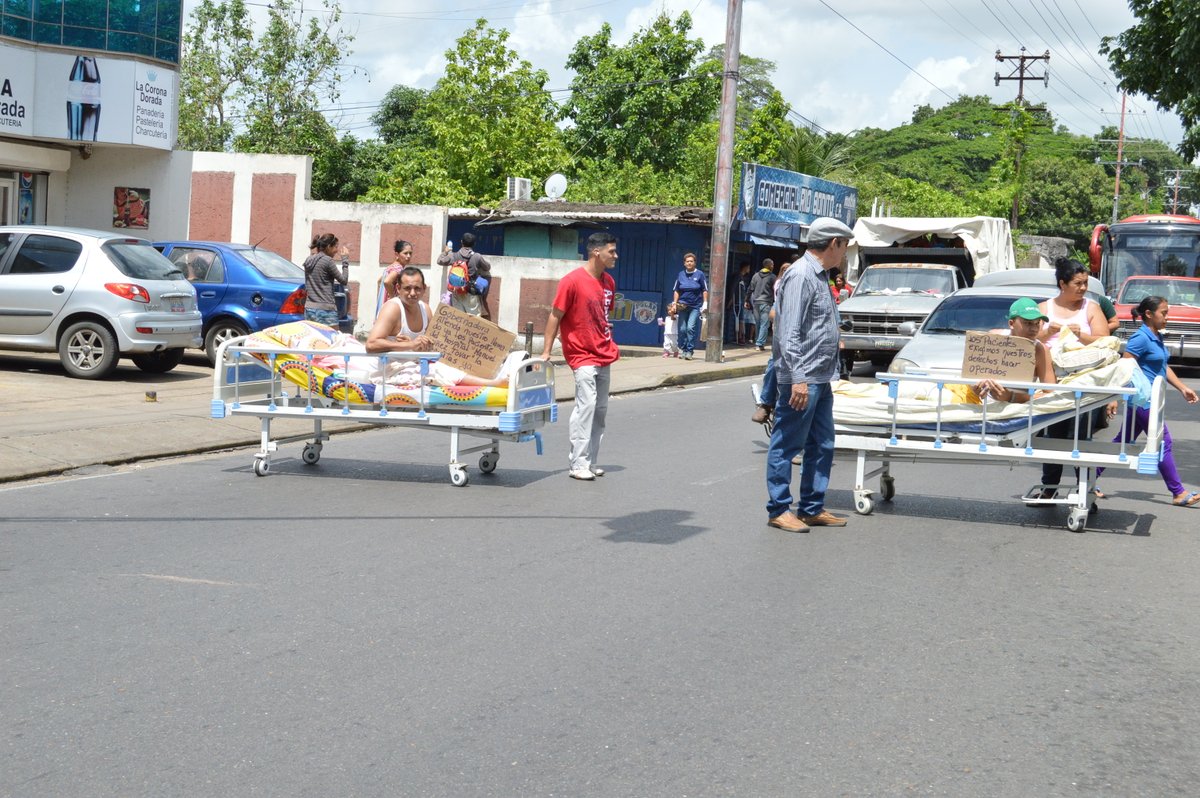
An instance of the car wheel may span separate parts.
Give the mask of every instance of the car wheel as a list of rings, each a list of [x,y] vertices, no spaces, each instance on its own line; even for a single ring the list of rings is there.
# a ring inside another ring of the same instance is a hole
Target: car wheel
[[[135,365],[141,370],[148,373],[157,374],[169,372],[182,362],[185,350],[181,348],[176,348],[154,352],[134,354],[131,358]]]
[[[232,320],[219,320],[213,324],[205,335],[204,346],[210,364],[215,365],[218,350],[223,342],[248,334],[248,328],[240,322]]]
[[[83,321],[71,325],[60,338],[58,352],[64,368],[70,376],[83,379],[99,379],[108,376],[115,370],[119,357],[119,353],[116,339],[112,332],[102,324],[92,321]]]

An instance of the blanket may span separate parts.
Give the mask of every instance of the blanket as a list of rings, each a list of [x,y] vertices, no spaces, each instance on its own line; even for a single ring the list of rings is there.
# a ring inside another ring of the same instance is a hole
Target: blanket
[[[939,398],[941,402],[941,422],[946,423],[972,423],[980,421],[982,410],[979,404],[960,401],[962,394],[947,383],[939,391],[938,384],[900,380],[897,385],[896,420],[899,425],[924,425],[937,421]],[[888,386],[883,383],[855,383],[840,381],[833,386],[835,424],[860,426],[883,426],[892,424],[893,402],[888,395]],[[1069,374],[1060,381],[1059,385],[1093,388],[1118,388],[1130,385],[1136,364],[1132,359],[1123,358],[1104,366]],[[1032,399],[1034,415],[1071,412],[1075,405],[1073,391],[1055,391]],[[1029,404],[988,400],[988,422],[1025,417],[1029,411]]]
[[[442,363],[430,363],[428,380],[422,380],[419,361],[414,359],[389,359],[381,366],[379,356],[367,354],[362,342],[329,326],[307,321],[298,321],[267,328],[248,337],[245,346],[275,350],[273,367],[281,376],[305,390],[338,401],[348,401],[353,404],[380,404],[391,407],[415,407],[425,405],[502,408],[507,407],[508,391],[506,387],[461,386],[456,384],[464,373]],[[502,374],[509,373],[524,356],[524,352],[512,353],[501,369]],[[296,354],[293,350],[337,350],[337,354],[317,355]],[[254,353],[253,357],[270,366],[271,354]]]

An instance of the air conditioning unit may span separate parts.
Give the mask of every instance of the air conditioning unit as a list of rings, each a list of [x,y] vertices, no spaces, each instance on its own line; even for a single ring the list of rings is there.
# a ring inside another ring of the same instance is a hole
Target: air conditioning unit
[[[507,190],[506,195],[508,200],[523,200],[528,201],[531,197],[531,180],[527,178],[513,177],[507,178]]]

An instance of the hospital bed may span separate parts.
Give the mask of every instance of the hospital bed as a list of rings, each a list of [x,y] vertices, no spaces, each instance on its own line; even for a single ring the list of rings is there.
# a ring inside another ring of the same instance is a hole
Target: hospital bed
[[[1109,433],[1100,440],[1084,440],[1088,415],[1115,399],[1119,404],[1118,417],[1124,426],[1129,415],[1125,411],[1136,389],[1110,385],[1067,384],[1053,385],[998,380],[1001,385],[1048,394],[1025,404],[990,402],[972,406],[947,403],[945,385],[972,382],[968,377],[882,373],[876,376],[886,388],[880,397],[856,403],[834,393],[836,448],[856,453],[854,496],[856,513],[867,515],[874,511],[874,493],[867,485],[870,479],[879,476],[879,494],[884,501],[891,501],[896,494],[893,462],[967,463],[1012,466],[1022,464],[1060,463],[1078,469],[1076,483],[1043,499],[1041,490],[1052,486],[1035,485],[1020,498],[1024,503],[1066,505],[1069,509],[1065,527],[1074,532],[1082,532],[1088,515],[1096,509],[1093,491],[1096,468],[1129,469],[1141,474],[1156,474],[1161,454],[1166,383],[1159,377],[1151,386],[1149,425],[1145,439],[1131,443],[1111,443]],[[1037,436],[1040,431],[1062,420],[1071,420],[1072,438],[1060,440]],[[927,400],[918,403],[904,398],[901,384],[924,384],[930,389]],[[1107,367],[1129,369],[1132,361],[1126,359],[1123,366]]]
[[[268,475],[278,444],[305,440],[301,458],[306,465],[318,464],[324,443],[330,436],[322,429],[325,421],[351,421],[389,427],[404,427],[447,432],[450,444],[448,468],[451,484],[461,487],[470,482],[463,456],[479,452],[478,470],[491,474],[498,465],[501,442],[534,442],[538,454],[542,453],[540,427],[557,420],[553,364],[518,352],[510,358],[507,383],[501,386],[432,386],[427,379],[441,353],[422,352],[364,355],[361,347],[294,346],[273,338],[270,329],[227,341],[218,349],[211,406],[211,417],[254,416],[260,418],[261,446],[254,456],[253,470],[258,477]],[[311,420],[313,434],[272,439],[271,421],[286,418]],[[400,386],[388,381],[388,373],[405,364],[421,374],[420,384]],[[353,363],[361,364],[365,358],[377,364],[378,379],[354,379]],[[473,438],[484,443],[466,445]]]

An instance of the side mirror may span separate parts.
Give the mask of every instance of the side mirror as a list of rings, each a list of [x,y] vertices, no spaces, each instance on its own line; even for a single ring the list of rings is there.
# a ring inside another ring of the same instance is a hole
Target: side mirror
[[[909,321],[900,323],[897,330],[900,335],[913,337],[920,326],[916,322]]]

